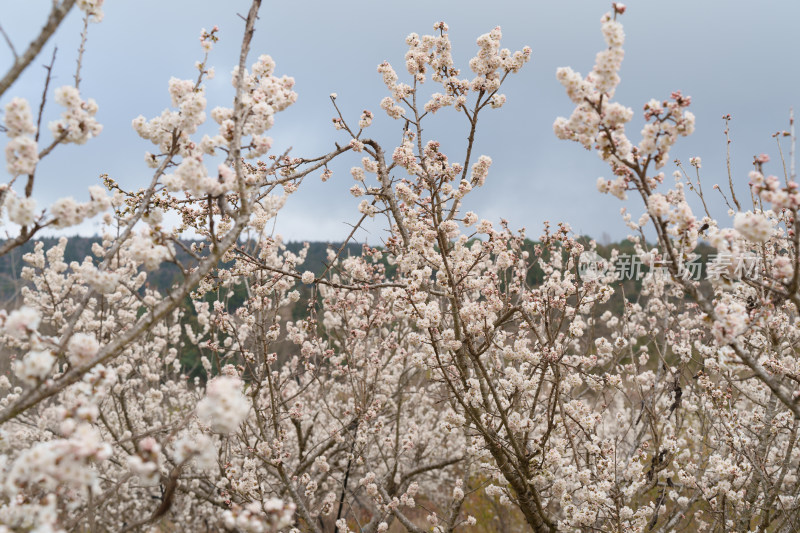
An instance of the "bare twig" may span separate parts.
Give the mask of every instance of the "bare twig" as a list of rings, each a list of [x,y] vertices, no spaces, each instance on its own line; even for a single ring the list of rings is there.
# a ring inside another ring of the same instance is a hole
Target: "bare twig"
[[[731,163],[730,148],[731,144],[729,123],[731,119],[730,114],[723,117],[725,123],[726,149],[726,158],[727,170],[730,192],[731,190],[732,199],[738,211],[742,211],[740,205],[736,197],[733,185]]]
[[[79,85],[81,80],[80,73],[82,66],[82,62],[85,51],[85,46],[87,39],[88,35],[88,31],[89,15],[85,14],[83,21],[83,29],[81,33],[81,40],[78,53],[76,72],[74,76],[75,82],[75,88],[79,90]]]
[[[38,113],[35,140],[38,143],[40,136],[43,113],[46,103],[46,98],[52,76],[52,69],[53,69],[57,53],[57,47],[54,47],[52,57],[49,65],[44,65],[45,70],[47,71],[42,96]]]
[[[789,109],[789,133],[791,136],[792,143],[789,149],[789,177],[793,182],[797,177],[797,171],[795,165],[795,150],[797,142],[794,132],[794,108]]]
[[[12,42],[7,34],[4,29],[0,25],[0,34],[1,34],[8,45],[14,57],[15,61],[19,58],[18,54]]]

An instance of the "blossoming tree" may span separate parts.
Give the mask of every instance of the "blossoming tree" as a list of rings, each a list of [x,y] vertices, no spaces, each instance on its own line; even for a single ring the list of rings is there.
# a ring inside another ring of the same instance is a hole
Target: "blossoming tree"
[[[598,181],[598,189],[625,200],[629,192],[640,195],[645,212],[637,222],[625,215],[640,260],[670,275],[647,274],[640,298],[614,314],[608,303],[618,286],[613,271],[582,269],[587,246],[564,225],[546,227],[533,245],[521,234],[462,210],[463,199],[485,184],[492,160],[473,153],[480,115],[503,106],[502,85],[532,56],[529,47],[515,53],[501,47],[500,27],[478,38],[468,77],[453,62],[447,24],[435,23],[433,35],[409,35],[405,82],[387,61],[377,66],[389,92],[379,106],[402,130],[400,146],[387,147],[366,134],[376,115],[365,110],[355,123],[335,109],[334,127],[347,139],[323,156],[272,155],[267,129],[296,98],[291,77],[276,77],[273,59],[264,54],[246,68],[260,0],[254,0],[246,18],[239,64],[233,71],[234,101],[209,113],[218,126],[215,136],[197,134],[206,119],[204,81],[214,75],[207,56],[218,36],[215,28],[200,35],[205,54],[195,80],[169,80],[170,107],[155,119],[134,118],[134,130],[157,147],[144,160],[153,171],[148,188],[128,192],[108,177],[81,204],[67,197],[38,212],[33,199],[37,162],[65,142],[84,144],[101,132],[95,103],[80,94],[80,65],[73,84],[55,90],[56,101],[66,110],[51,126],[48,144],[26,98],[10,97],[5,105],[6,162],[13,180],[2,189],[2,206],[19,233],[0,247],[5,254],[47,227],[65,228],[102,213],[105,233],[82,263],[65,261],[66,239],[25,255],[23,307],[0,313],[2,353],[13,369],[0,383],[0,531],[190,531],[441,532],[495,526],[480,521],[481,504],[505,506],[531,531],[794,531],[800,521],[798,469],[798,267],[797,188],[792,170],[783,181],[763,174],[763,158],[751,176],[752,208],[744,212],[731,186],[733,229],[693,212],[686,195],[703,195],[697,157],[695,178],[679,171],[670,190],[662,173],[672,144],[695,129],[688,96],[647,102],[641,143],[634,145],[624,134],[633,110],[612,101],[623,56],[622,4],[600,21],[606,45],[588,77],[563,68],[557,75],[577,109],[553,126],[557,135],[595,150],[611,167],[615,179]],[[369,217],[386,221],[387,237],[381,247],[364,246],[361,256],[344,256],[345,246],[330,249],[323,274],[306,265],[307,247],[294,254],[264,228],[308,175],[333,176],[326,164],[338,157],[354,157],[352,195],[362,198],[358,226]],[[463,117],[468,141],[454,161],[423,133],[424,125],[449,108]],[[701,237],[726,254],[754,263],[746,273],[718,259],[713,283],[685,275]],[[76,1],[55,2],[46,26],[0,82],[0,97],[33,59]],[[163,295],[148,285],[149,273],[167,263],[177,265],[183,277]],[[102,0],[80,0],[86,23],[102,19]],[[192,376],[181,360],[187,350],[197,351],[201,368]]]
[[[553,126],[556,135],[597,151],[616,177],[612,180],[598,179],[598,190],[625,200],[629,191],[641,198],[645,211],[636,223],[624,208],[625,223],[636,233],[631,238],[642,261],[669,273],[646,280],[650,298],[645,307],[630,306],[631,315],[643,313],[650,335],[643,329],[633,336],[642,355],[630,354],[642,392],[640,413],[630,429],[650,439],[629,451],[649,456],[648,479],[659,489],[655,505],[651,505],[651,530],[659,523],[659,515],[666,510],[664,530],[692,522],[699,530],[790,531],[797,528],[797,480],[791,473],[798,460],[796,443],[798,415],[795,339],[797,335],[799,261],[797,215],[798,197],[794,163],[794,129],[784,134],[792,139],[790,171],[784,167],[783,186],[778,177],[762,175],[767,156],[756,158],[750,177],[751,207],[747,212],[738,201],[729,169],[729,199],[718,185],[713,186],[733,215],[734,228],[725,228],[711,216],[701,182],[701,158],[691,158],[697,175],[690,177],[679,163],[672,188],[667,189],[662,168],[667,164],[671,145],[694,131],[694,116],[687,111],[692,99],[676,91],[665,101],[651,100],[644,105],[645,126],[638,146],[627,139],[625,128],[634,111],[611,100],[618,82],[624,36],[618,18],[626,9],[615,3],[613,12],[603,17],[603,32],[609,49],[598,54],[595,69],[585,78],[565,67],[557,75],[576,107],[570,119],[558,118]],[[720,252],[709,266],[716,274],[708,287],[691,276],[689,267],[701,236]],[[696,217],[686,195],[696,194],[705,214]],[[657,247],[649,248],[644,232],[652,226]],[[655,375],[641,366],[657,354]],[[647,335],[653,339],[649,348],[641,342]],[[648,429],[636,429],[644,417]],[[654,418],[664,425],[660,428],[650,420]]]

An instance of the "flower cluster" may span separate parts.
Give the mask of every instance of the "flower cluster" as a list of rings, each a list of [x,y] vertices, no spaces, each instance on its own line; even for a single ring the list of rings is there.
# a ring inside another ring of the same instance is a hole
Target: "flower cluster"
[[[243,385],[238,378],[227,376],[220,376],[210,381],[206,388],[206,397],[197,404],[197,415],[201,422],[216,432],[226,434],[233,432],[246,417],[249,410],[249,403],[241,391]]]
[[[11,100],[5,107],[4,123],[8,137],[12,139],[5,147],[7,167],[8,172],[13,176],[33,173],[39,160],[38,150],[36,141],[30,136],[36,132],[27,100],[17,97]]]
[[[77,3],[78,7],[87,15],[92,22],[101,22],[104,16],[102,8],[105,0],[78,0]]]
[[[762,214],[754,213],[750,211],[743,213],[737,213],[734,218],[734,228],[747,239],[754,242],[761,243],[767,241],[771,236],[773,231],[771,222],[767,217]]]
[[[642,139],[638,146],[634,146],[625,134],[625,125],[634,117],[631,109],[611,100],[620,81],[618,73],[624,56],[624,34],[621,23],[609,12],[601,20],[602,32],[608,48],[598,53],[593,70],[585,78],[568,67],[558,68],[557,77],[576,107],[569,119],[561,117],[554,122],[554,132],[560,138],[578,142],[588,149],[595,148],[603,159],[611,164],[612,168],[622,176],[630,171],[628,165],[654,159],[657,168],[664,166],[669,158],[669,151],[679,136],[689,136],[694,130],[694,115],[686,109],[692,100],[678,92],[672,93],[671,98],[662,102],[651,100],[644,106],[644,116],[648,122],[642,130]],[[621,190],[618,184],[614,189]]]
[[[77,88],[70,86],[63,86],[55,91],[55,99],[57,103],[65,108],[60,119],[50,123],[49,128],[55,138],[64,140],[64,142],[79,144],[85,144],[87,140],[97,136],[102,130],[102,126],[94,118],[98,110],[98,106],[94,99],[83,101]]]
[[[494,108],[500,108],[506,101],[506,96],[497,93],[506,74],[518,72],[531,56],[532,52],[529,47],[512,53],[507,49],[500,49],[501,31],[499,27],[479,37],[477,41],[479,48],[477,55],[470,60],[469,65],[476,77],[471,80],[459,78],[460,70],[455,67],[451,52],[452,46],[447,32],[449,28],[444,22],[438,22],[433,27],[440,35],[426,35],[410,34],[405,41],[409,48],[405,58],[407,71],[413,78],[414,84],[398,83],[399,77],[387,60],[377,67],[392,96],[382,99],[381,107],[391,118],[398,119],[404,116],[406,111],[402,104],[410,105],[408,97],[417,91],[418,85],[424,83],[429,72],[431,80],[442,85],[444,93],[434,92],[423,108],[425,112],[434,113],[445,107],[454,106],[459,111],[464,110],[470,91],[480,94],[476,108],[487,104]]]

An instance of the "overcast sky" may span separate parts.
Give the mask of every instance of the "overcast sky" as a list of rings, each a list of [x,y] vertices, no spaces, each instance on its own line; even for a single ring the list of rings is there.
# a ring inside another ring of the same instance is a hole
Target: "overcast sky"
[[[596,155],[573,143],[556,139],[551,130],[555,117],[570,115],[573,106],[554,77],[557,66],[570,66],[585,75],[592,67],[596,53],[604,47],[598,21],[611,2],[587,0],[505,2],[340,0],[263,2],[249,64],[261,53],[271,54],[277,64],[276,73],[295,77],[298,103],[279,115],[271,132],[276,153],[292,146],[295,157],[320,155],[345,138],[330,125],[334,114],[328,96],[333,91],[348,119],[356,122],[362,108],[377,114],[371,135],[390,148],[398,141],[400,123],[390,120],[378,106],[386,91],[375,66],[388,59],[403,79],[404,38],[410,33],[431,33],[434,21],[448,22],[456,63],[466,75],[477,37],[500,24],[503,31],[502,46],[514,50],[531,45],[534,59],[503,86],[509,102],[501,109],[486,111],[479,127],[476,152],[491,156],[494,162],[484,188],[473,193],[466,207],[493,221],[506,218],[513,228],[527,227],[529,237],[538,236],[544,220],[569,222],[576,232],[619,239],[628,234],[618,211],[625,204],[638,216],[643,208],[632,200],[626,203],[596,192],[595,180],[610,173]],[[690,96],[697,121],[696,134],[679,142],[670,155],[684,160],[701,155],[705,186],[727,182],[722,115],[731,114],[733,174],[743,195],[753,155],[765,152],[773,157],[767,171],[780,173],[774,132],[787,127],[789,108],[798,104],[797,23],[800,18],[800,1],[674,0],[667,2],[633,0],[622,20],[626,34],[626,54],[616,99],[636,111],[637,118],[627,131],[635,143],[642,124],[640,109],[649,98],[665,99],[676,89]],[[98,101],[103,133],[84,146],[63,146],[41,164],[35,195],[41,206],[68,194],[85,201],[87,188],[105,172],[129,188],[146,187],[151,171],[143,163],[143,154],[153,146],[136,135],[129,123],[139,114],[152,118],[169,105],[167,82],[171,76],[195,78],[194,62],[202,57],[198,39],[200,28],[219,25],[221,40],[209,57],[218,77],[208,85],[209,108],[231,105],[230,71],[237,57],[247,0],[106,0],[104,22],[90,26],[81,93]],[[277,231],[290,240],[341,240],[358,217],[357,203],[347,192],[353,183],[348,171],[358,160],[350,159],[334,167],[335,177],[324,184],[315,176],[305,182],[278,216]],[[4,97],[25,96],[37,107],[45,72],[38,66],[49,60],[54,45],[58,46],[54,86],[72,83],[81,26],[80,11],[74,10],[34,63]],[[46,20],[50,0],[0,1],[0,23],[20,51]],[[462,160],[467,132],[464,117],[446,108],[431,121],[425,133],[440,140],[451,159]],[[5,72],[13,57],[0,41],[0,64]],[[382,234],[375,228],[358,239],[378,243]],[[47,118],[52,119],[59,110],[53,105]],[[714,212],[726,219],[723,208]]]

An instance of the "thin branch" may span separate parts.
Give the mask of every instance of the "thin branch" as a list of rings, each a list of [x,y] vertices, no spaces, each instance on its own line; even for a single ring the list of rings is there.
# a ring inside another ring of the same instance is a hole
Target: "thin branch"
[[[740,205],[735,195],[733,184],[731,165],[730,146],[731,146],[730,131],[729,123],[731,119],[730,115],[727,115],[723,118],[725,122],[725,128],[724,132],[726,137],[726,158],[727,170],[730,192],[731,190],[732,199],[738,211],[742,211]]]
[[[52,71],[56,59],[57,47],[54,47],[52,57],[49,65],[44,65],[44,67],[47,72],[38,114],[36,129],[35,140],[38,144],[41,130],[41,123],[46,102],[46,98],[52,76]]]
[[[19,58],[18,54],[12,42],[7,34],[4,29],[0,25],[0,34],[1,34],[11,50],[12,53],[14,57],[15,61]]]
[[[79,89],[80,82],[81,80],[80,73],[82,66],[83,57],[85,52],[85,45],[87,40],[88,34],[89,14],[85,14],[83,21],[83,29],[81,33],[81,40],[78,53],[77,64],[76,71],[74,76],[75,82],[75,88]]]

